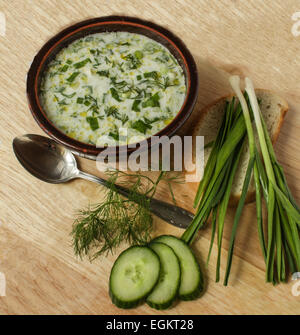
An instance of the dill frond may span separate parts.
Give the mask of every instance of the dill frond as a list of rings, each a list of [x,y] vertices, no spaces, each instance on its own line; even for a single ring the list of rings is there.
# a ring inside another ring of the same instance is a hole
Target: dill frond
[[[104,199],[100,204],[90,206],[86,209],[80,211],[73,225],[72,232],[73,246],[75,254],[81,258],[87,256],[91,261],[103,254],[111,253],[124,242],[131,245],[135,245],[144,244],[150,241],[153,225],[153,221],[150,209],[150,200],[154,195],[160,182],[165,181],[168,185],[173,199],[175,199],[171,186],[172,182],[180,182],[179,174],[170,176],[168,172],[160,172],[155,182],[150,178],[140,173],[127,173],[117,170],[109,170],[107,173],[109,186]],[[129,191],[129,195],[128,199],[124,198],[117,193],[115,185],[125,185]]]

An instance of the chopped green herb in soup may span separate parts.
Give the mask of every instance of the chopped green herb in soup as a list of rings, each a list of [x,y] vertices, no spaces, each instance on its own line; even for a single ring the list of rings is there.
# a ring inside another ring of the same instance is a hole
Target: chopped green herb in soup
[[[51,61],[42,81],[41,90],[41,99],[42,105],[49,118],[56,127],[69,136],[80,141],[97,145],[103,145],[111,141],[120,141],[124,144],[137,142],[157,133],[172,121],[179,111],[185,99],[186,89],[185,79],[182,69],[169,51],[162,45],[142,35],[124,32],[115,33],[98,33],[76,40],[58,53],[55,59]]]

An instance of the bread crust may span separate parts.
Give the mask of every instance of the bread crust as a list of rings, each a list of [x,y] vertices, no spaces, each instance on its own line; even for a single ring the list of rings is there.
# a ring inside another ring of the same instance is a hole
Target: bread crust
[[[281,107],[279,119],[277,127],[272,136],[271,140],[273,145],[275,144],[278,138],[285,116],[288,111],[288,105],[287,101],[277,94],[270,90],[262,89],[255,89],[255,92],[261,92],[270,93],[277,96],[282,102]],[[200,113],[199,119],[196,125],[193,126],[192,134],[193,138],[197,134],[197,130],[202,121],[211,108],[225,100],[230,100],[235,94],[229,94],[219,98],[203,108]],[[248,191],[245,201],[245,203],[250,203],[255,201],[255,190],[253,191]],[[229,202],[229,206],[233,207],[237,205],[241,196],[231,195]],[[195,154],[193,151],[193,157]]]

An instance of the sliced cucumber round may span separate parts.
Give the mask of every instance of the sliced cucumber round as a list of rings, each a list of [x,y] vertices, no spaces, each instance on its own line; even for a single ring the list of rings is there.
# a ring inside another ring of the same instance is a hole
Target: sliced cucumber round
[[[127,249],[121,253],[115,262],[111,271],[109,285],[109,292],[113,303],[120,308],[132,308],[136,306],[147,297],[156,284],[158,280],[160,272],[160,263],[158,255],[150,248],[143,246],[134,246]]]
[[[158,282],[146,300],[147,304],[151,307],[160,310],[165,309],[171,306],[173,302],[176,298],[180,284],[180,275],[181,277],[180,264],[178,258],[171,247],[163,243],[155,242],[150,243],[149,247],[155,251],[159,257],[161,265],[161,268]]]
[[[177,256],[179,260],[181,269],[181,280],[179,290],[179,298],[183,300],[192,300],[198,297],[203,289],[203,278],[200,267],[193,253],[188,245],[183,241],[171,235],[162,235],[153,240],[153,242],[159,242],[164,243],[171,247]]]

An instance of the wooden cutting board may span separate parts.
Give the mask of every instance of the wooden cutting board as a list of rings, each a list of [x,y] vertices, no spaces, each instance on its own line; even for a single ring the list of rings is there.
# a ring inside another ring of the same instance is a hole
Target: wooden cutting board
[[[94,184],[79,180],[63,185],[46,184],[32,177],[18,163],[13,153],[11,144],[14,137],[26,133],[42,133],[30,114],[25,95],[25,75],[35,54],[48,39],[62,29],[78,21],[96,16],[119,14],[142,17],[166,27],[182,38],[194,56],[198,65],[200,85],[198,102],[192,120],[197,118],[202,107],[230,91],[227,79],[229,74],[236,73],[250,76],[257,87],[273,89],[289,101],[290,108],[276,146],[278,157],[283,166],[293,193],[299,204],[300,200],[300,148],[299,144],[300,122],[300,37],[294,36],[291,31],[294,22],[291,18],[294,12],[300,11],[299,0],[276,1],[272,0],[240,1],[162,0],[58,1],[0,0],[0,11],[6,16],[6,35],[0,37],[0,140],[0,271],[6,277],[6,296],[0,297],[0,314],[62,314],[239,314],[300,314],[300,297],[293,296],[291,290],[295,282],[273,286],[264,282],[264,264],[258,241],[254,205],[248,205],[245,209],[239,227],[229,287],[215,283],[216,248],[214,248],[209,266],[205,271],[207,283],[206,292],[202,298],[191,302],[181,302],[170,310],[158,312],[144,305],[132,310],[121,310],[112,305],[107,292],[109,272],[117,254],[102,258],[92,263],[74,258],[70,235],[72,223],[77,210],[102,198],[103,190]],[[176,199],[180,205],[190,210],[197,185],[186,184],[175,187]],[[204,263],[207,255],[211,230],[209,226],[200,235],[193,247],[199,259]],[[180,236],[183,231],[155,218],[155,234],[168,233]],[[227,217],[223,250],[222,275],[224,270],[232,217],[231,213]],[[95,162],[80,159],[82,170],[97,174]],[[169,198],[167,187],[161,186],[157,197],[164,199]]]

